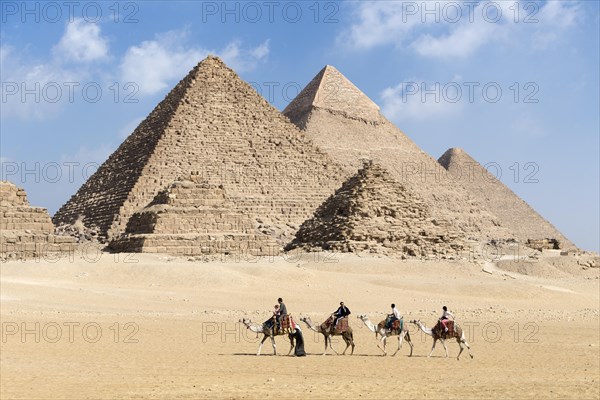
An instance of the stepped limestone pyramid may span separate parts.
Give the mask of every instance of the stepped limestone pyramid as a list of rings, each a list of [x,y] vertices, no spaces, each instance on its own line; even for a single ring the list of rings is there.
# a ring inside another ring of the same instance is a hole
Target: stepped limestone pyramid
[[[336,187],[343,177],[340,167],[321,151],[293,124],[218,58],[209,56],[189,72],[121,145],[54,216],[55,224],[71,223],[81,215],[85,224],[96,225],[103,236],[113,240],[123,234],[132,215],[150,203],[158,193],[182,177],[195,175],[198,182],[223,187],[237,212],[251,214],[269,235],[283,244],[288,242],[297,228]]]
[[[73,250],[75,239],[69,236],[58,236],[54,234],[54,226],[46,209],[30,206],[24,190],[7,181],[0,181],[0,259],[15,258],[43,257],[50,253]]]
[[[540,242],[556,243],[556,247],[567,248],[576,247],[554,227],[505,185],[492,175],[466,152],[458,148],[451,148],[442,155],[438,161],[455,179],[468,189],[470,193],[503,221],[504,224],[510,227],[520,241],[527,243],[532,247],[544,247]]]
[[[448,257],[459,258],[463,245],[462,233],[431,218],[429,208],[421,198],[406,187],[394,180],[386,170],[377,164],[366,162],[363,168],[343,183],[341,187],[318,208],[313,217],[302,224],[294,239],[287,248],[300,248],[309,249],[322,248],[328,250],[348,252],[366,251],[394,255],[426,257]]]
[[[259,227],[251,215],[236,210],[223,188],[196,181],[192,178],[175,182],[168,188],[160,192],[149,205],[133,214],[127,225],[125,234],[110,243],[110,248],[115,251],[130,252],[163,253],[186,256],[245,253],[249,256],[273,254],[277,252],[277,244],[267,235],[259,231]]]
[[[393,178],[424,200],[436,221],[446,221],[466,234],[467,238],[480,240],[497,239],[510,239],[515,237],[509,224],[485,208],[463,187],[450,179],[446,170],[434,159],[422,150],[379,112],[379,107],[332,66],[326,66],[315,77],[283,111],[317,146],[328,154],[343,167],[347,177],[354,173],[365,159],[374,161],[389,171]]]

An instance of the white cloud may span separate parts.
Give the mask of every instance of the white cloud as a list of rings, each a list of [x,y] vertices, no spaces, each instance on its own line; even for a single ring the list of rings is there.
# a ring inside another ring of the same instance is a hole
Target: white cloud
[[[2,74],[2,118],[15,116],[26,119],[35,118],[40,119],[53,114],[67,101],[69,90],[68,84],[74,82],[81,82],[87,75],[87,71],[82,68],[73,69],[65,68],[58,60],[54,59],[42,63],[26,60],[27,56],[8,45],[3,45],[0,50]]]
[[[223,50],[218,51],[195,47],[187,47],[183,45],[189,33],[187,29],[158,34],[155,40],[145,41],[139,45],[130,47],[123,58],[120,67],[123,82],[133,82],[137,83],[142,94],[154,94],[170,86],[174,80],[179,79],[183,76],[195,65],[209,54],[215,54],[221,56],[227,64],[238,71],[250,70],[256,67],[258,63],[265,60],[269,53],[269,40],[266,41],[255,48],[247,49],[242,48],[240,41],[231,41]]]
[[[224,49],[219,52],[215,52],[215,54],[221,57],[223,61],[236,71],[241,72],[254,69],[258,64],[260,62],[264,60],[268,57],[270,51],[269,46],[269,40],[267,40],[255,48],[245,49],[241,48],[241,42],[237,40],[234,40],[227,45]]]
[[[422,120],[433,118],[459,115],[463,113],[465,100],[465,94],[462,87],[458,90],[454,89],[461,84],[453,80],[454,86],[438,84],[425,81],[421,79],[410,79],[405,82],[403,82],[394,87],[389,87],[383,90],[380,96],[382,107],[382,113],[388,118],[395,121]]]
[[[366,1],[355,3],[354,16],[355,22],[338,36],[338,42],[352,50],[362,50],[384,45],[405,46],[426,57],[437,58],[466,58],[481,48],[500,42],[508,43],[521,37],[516,35],[525,34],[533,38],[532,47],[543,48],[557,39],[561,32],[573,26],[581,14],[579,2],[549,1],[544,3],[520,2],[518,19],[515,14],[515,2],[505,1],[481,1],[472,8],[465,6],[466,2],[459,2],[443,0],[429,3],[408,1]],[[461,17],[455,19],[456,13],[444,10],[455,10],[458,4],[461,10]],[[539,23],[524,23],[526,17],[537,19]],[[426,9],[432,11],[435,6],[438,10],[438,16],[426,13]],[[497,13],[502,15],[496,22]]]
[[[548,1],[535,17],[539,21],[536,25],[537,30],[532,34],[532,45],[535,50],[543,50],[560,41],[563,32],[574,25],[582,18],[582,14],[580,4],[576,2],[552,1]]]
[[[490,41],[494,39],[497,30],[494,25],[487,23],[473,23],[460,25],[449,34],[436,37],[428,34],[422,35],[411,44],[411,47],[419,54],[423,56],[444,58],[455,57],[463,58],[469,56],[482,46]]]
[[[107,40],[101,36],[99,25],[86,22],[82,19],[76,19],[66,25],[63,34],[47,59],[41,60],[35,60],[31,58],[26,49],[19,50],[7,44],[0,47],[0,63],[2,70],[3,92],[2,105],[2,117],[34,118],[41,119],[54,114],[68,101],[75,101],[72,92],[85,83],[92,73],[90,65],[92,61],[100,61],[106,59],[109,51]]]
[[[58,43],[53,49],[57,55],[66,57],[68,60],[78,62],[87,62],[100,60],[104,59],[108,56],[109,48],[107,39],[101,36],[101,30],[99,25],[95,23],[89,23],[82,19],[76,19],[67,24],[64,34]]]
[[[421,24],[421,18],[418,16],[410,15],[406,10],[410,3],[415,4],[414,2],[402,1],[365,1],[356,3],[356,8],[354,11],[354,17],[359,20],[337,38],[339,42],[348,46],[360,49],[366,49],[381,45],[392,43],[398,45],[403,43],[415,27]]]

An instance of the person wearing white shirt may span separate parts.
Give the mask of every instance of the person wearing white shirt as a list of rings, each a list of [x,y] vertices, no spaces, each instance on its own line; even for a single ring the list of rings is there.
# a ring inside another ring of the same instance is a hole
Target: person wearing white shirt
[[[395,304],[391,304],[392,312],[390,315],[389,313],[388,316],[386,325],[386,329],[391,329],[392,324],[395,319],[400,320],[402,317]]]
[[[452,318],[453,321],[455,319],[454,314],[449,311],[448,310],[446,306],[443,306],[443,312],[440,318],[439,319],[441,322],[445,330],[445,332],[448,332],[448,329],[446,324],[447,322],[446,321],[450,318]]]

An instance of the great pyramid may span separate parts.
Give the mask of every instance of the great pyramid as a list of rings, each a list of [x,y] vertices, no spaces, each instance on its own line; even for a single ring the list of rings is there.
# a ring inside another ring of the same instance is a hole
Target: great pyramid
[[[278,246],[268,235],[260,231],[251,215],[236,210],[223,188],[195,181],[191,176],[189,180],[176,181],[168,188],[160,192],[148,206],[133,214],[127,225],[126,233],[110,243],[111,250],[125,252],[163,253],[188,256],[226,254],[245,254],[249,256],[277,254]]]
[[[236,211],[252,214],[271,236],[284,243],[290,240],[297,228],[335,188],[343,178],[341,168],[321,151],[293,124],[218,58],[210,56],[193,68],[120,146],[54,216],[55,223],[72,223],[81,214],[84,223],[99,226],[102,235],[113,239],[124,233],[130,217],[153,200],[157,194],[182,177],[196,175],[199,181],[216,186],[223,185]]]
[[[58,236],[54,234],[55,228],[46,209],[30,206],[24,190],[7,181],[0,181],[0,259],[13,258],[43,257],[50,253],[70,251],[74,250],[75,239],[69,236]]]
[[[393,179],[387,171],[377,164],[366,162],[363,168],[343,183],[341,187],[318,208],[313,217],[302,224],[294,239],[287,249],[302,248],[307,249],[322,248],[328,250],[348,252],[366,251],[394,255],[426,257],[447,257],[460,258],[460,253],[463,248],[463,240],[461,232],[452,230],[452,227],[446,225],[440,226],[440,222],[431,218],[429,208],[421,198]]]
[[[342,165],[347,177],[354,173],[365,159],[373,160],[389,171],[393,178],[424,200],[436,221],[445,221],[464,232],[467,238],[481,240],[514,238],[514,234],[502,220],[485,208],[463,187],[450,179],[446,170],[434,159],[422,150],[379,112],[379,107],[332,66],[326,66],[315,77],[285,109],[284,113],[295,124],[321,149]]]
[[[482,204],[500,218],[504,225],[510,227],[522,243],[527,243],[532,247],[544,247],[542,242],[547,241],[546,247],[554,247],[569,248],[576,247],[554,227],[511,190],[494,176],[463,150],[458,148],[450,148],[437,161],[458,181]]]

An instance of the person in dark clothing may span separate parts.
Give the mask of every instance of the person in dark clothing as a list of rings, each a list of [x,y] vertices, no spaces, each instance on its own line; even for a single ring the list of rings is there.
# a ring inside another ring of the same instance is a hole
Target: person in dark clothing
[[[347,316],[351,314],[349,308],[344,305],[344,302],[340,302],[340,307],[332,314],[334,318],[332,326],[332,330],[334,330],[337,324],[338,320]]]
[[[277,299],[279,306],[279,314],[277,317],[277,324],[280,329],[281,326],[281,320],[287,316],[287,310],[286,306],[283,302],[283,300],[281,297]]]

